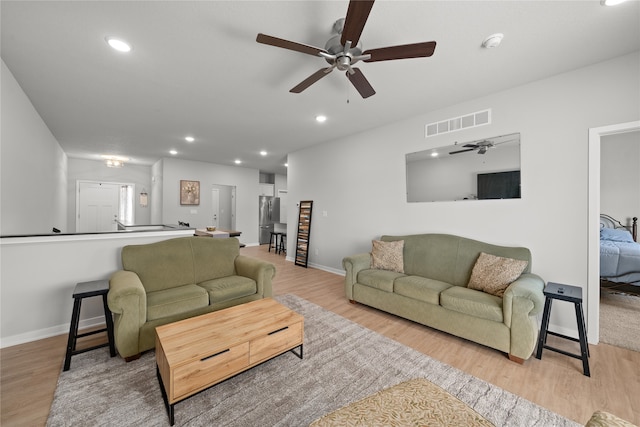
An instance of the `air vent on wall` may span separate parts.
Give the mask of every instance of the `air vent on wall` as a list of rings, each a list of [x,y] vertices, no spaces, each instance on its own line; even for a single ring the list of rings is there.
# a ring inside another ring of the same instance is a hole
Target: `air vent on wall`
[[[429,137],[441,134],[484,125],[491,123],[491,109],[485,110],[441,121],[425,125],[425,137]]]

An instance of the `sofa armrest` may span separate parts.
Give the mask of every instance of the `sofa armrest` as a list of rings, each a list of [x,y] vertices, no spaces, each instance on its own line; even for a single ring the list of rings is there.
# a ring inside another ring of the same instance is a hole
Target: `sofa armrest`
[[[272,297],[273,293],[272,286],[272,280],[275,276],[276,270],[274,265],[265,261],[242,255],[238,255],[235,260],[235,268],[238,275],[253,279],[257,285],[257,293],[263,296],[263,298]]]
[[[538,334],[538,324],[536,315],[542,312],[544,307],[544,296],[543,291],[545,283],[542,278],[534,274],[527,273],[522,275],[507,288],[503,296],[503,315],[505,325],[510,328],[511,344],[510,356],[525,360],[531,356],[536,346]]]
[[[147,303],[146,292],[137,274],[133,272],[121,270],[112,274],[109,283],[109,290],[107,298],[110,311],[114,314],[114,333],[115,343],[119,353],[124,358],[133,356],[139,353],[139,330],[146,321],[147,311]]]
[[[537,275],[529,273],[523,274],[506,289],[503,296],[503,308],[506,322],[507,317],[512,317],[507,310],[512,306],[513,300],[515,298],[524,298],[530,300],[532,304],[531,310],[526,314],[531,315],[537,315],[543,311],[545,299],[543,292],[545,284],[542,278]]]
[[[353,300],[353,287],[357,281],[358,273],[362,270],[371,268],[371,253],[361,253],[355,255],[344,257],[342,263],[343,267],[345,270],[345,292],[348,300]]]

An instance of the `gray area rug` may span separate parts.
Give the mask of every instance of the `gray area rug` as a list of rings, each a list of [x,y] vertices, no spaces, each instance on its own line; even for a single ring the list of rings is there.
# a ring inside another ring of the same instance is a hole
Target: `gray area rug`
[[[640,296],[602,290],[600,301],[600,341],[604,343],[640,352]]]
[[[296,296],[284,295],[276,299],[305,317],[304,360],[289,352],[230,379],[175,405],[175,426],[305,426],[325,414],[382,389],[416,377],[426,378],[460,399],[497,426],[574,426],[579,425],[533,403],[420,353]],[[155,352],[147,352],[137,361],[126,363],[119,357],[110,358],[107,348],[73,356],[70,371],[61,372],[47,426],[165,426],[169,422],[156,376]]]

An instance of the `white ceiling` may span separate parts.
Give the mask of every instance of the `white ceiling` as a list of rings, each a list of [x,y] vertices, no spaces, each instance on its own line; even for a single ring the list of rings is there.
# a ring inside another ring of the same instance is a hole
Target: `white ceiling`
[[[364,49],[434,40],[438,43],[433,57],[357,64],[378,93],[363,101],[342,73],[335,71],[299,95],[287,91],[326,64],[324,59],[256,43],[257,32],[323,48],[334,21],[345,16],[348,1],[1,1],[1,56],[69,157],[97,159],[100,154],[128,155],[133,163],[150,165],[176,148],[178,158],[232,165],[235,159],[242,159],[242,166],[283,174],[287,153],[374,127],[636,51],[640,48],[640,2],[634,1],[615,7],[602,7],[599,1],[376,1],[361,37]],[[135,46],[130,54],[116,53],[103,40],[109,35],[121,36]],[[496,31],[506,35],[500,48],[481,49],[481,41]],[[328,116],[327,122],[318,125],[313,118],[320,113]],[[197,139],[191,145],[182,139],[189,134]],[[258,152],[264,149],[270,153],[264,158]]]

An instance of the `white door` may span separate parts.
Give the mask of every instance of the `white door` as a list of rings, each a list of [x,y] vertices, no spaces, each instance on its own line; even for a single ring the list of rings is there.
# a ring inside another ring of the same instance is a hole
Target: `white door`
[[[112,231],[117,230],[117,226],[116,221],[118,217],[120,185],[110,183],[88,182],[79,182],[78,207],[78,213],[76,227],[76,232],[89,232]]]
[[[211,226],[213,226],[217,227],[219,222],[219,214],[220,206],[219,208],[220,203],[219,196],[219,189],[215,188],[213,189],[212,190],[212,221]]]

